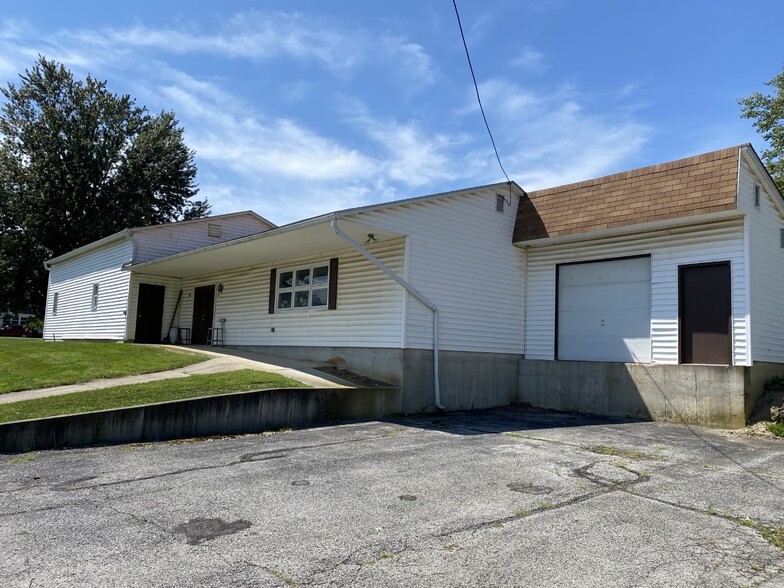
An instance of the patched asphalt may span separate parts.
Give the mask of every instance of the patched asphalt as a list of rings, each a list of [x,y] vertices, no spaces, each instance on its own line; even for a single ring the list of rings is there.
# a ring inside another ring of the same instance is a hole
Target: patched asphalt
[[[509,409],[343,425],[238,437],[57,451],[0,457],[0,586],[202,587],[301,586],[745,586],[784,587],[784,552],[764,538],[770,529],[784,527],[784,443],[688,426],[603,420],[563,414]]]

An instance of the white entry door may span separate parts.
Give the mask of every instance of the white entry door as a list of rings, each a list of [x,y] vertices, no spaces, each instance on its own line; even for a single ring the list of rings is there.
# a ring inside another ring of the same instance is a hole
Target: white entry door
[[[564,360],[623,362],[649,362],[651,358],[650,329],[650,315],[651,279],[650,256],[625,259],[559,265],[557,273],[557,359]]]

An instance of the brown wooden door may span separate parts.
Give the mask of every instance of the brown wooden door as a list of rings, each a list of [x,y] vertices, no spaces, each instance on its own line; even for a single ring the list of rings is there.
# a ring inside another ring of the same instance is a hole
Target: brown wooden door
[[[215,295],[215,285],[195,287],[194,295],[192,325],[191,340],[192,344],[203,345],[207,342],[208,329],[212,327]]]
[[[134,339],[135,343],[161,343],[161,338],[162,323],[165,292],[165,286],[155,285],[140,283],[138,292],[136,325]]]
[[[686,364],[709,364],[732,365],[731,326],[731,271],[729,262],[718,263],[683,266],[679,267],[680,362]]]

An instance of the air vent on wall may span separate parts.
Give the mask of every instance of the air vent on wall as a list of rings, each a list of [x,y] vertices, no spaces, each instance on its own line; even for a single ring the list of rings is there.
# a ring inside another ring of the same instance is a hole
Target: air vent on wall
[[[503,195],[497,194],[496,197],[496,212],[503,213],[504,213],[505,209],[505,198]]]
[[[754,203],[755,207],[759,208],[760,206],[760,186],[756,184],[754,186]]]
[[[221,235],[221,225],[217,224],[209,223],[208,226],[208,236],[213,237],[219,238]]]

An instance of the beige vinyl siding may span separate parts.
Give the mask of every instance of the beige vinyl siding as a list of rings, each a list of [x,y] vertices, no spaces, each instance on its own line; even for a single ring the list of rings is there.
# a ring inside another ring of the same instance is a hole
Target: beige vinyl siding
[[[683,265],[730,260],[732,276],[732,331],[733,361],[735,365],[748,365],[746,326],[747,304],[745,282],[746,278],[742,219],[692,226],[632,235],[529,248],[527,261],[526,358],[554,360],[555,306],[555,267],[557,263],[618,258],[639,255],[651,255],[651,354],[653,363],[678,364],[678,266]]]
[[[121,269],[123,264],[131,260],[132,244],[127,240],[123,240],[54,265],[50,269],[45,316],[44,336],[48,339],[92,339],[123,340],[125,336],[127,302],[130,273]],[[93,284],[99,285],[97,310],[92,310]],[[52,315],[54,293],[58,293],[58,311],[56,315]]]
[[[127,326],[127,339],[131,340],[135,339],[135,333],[139,288],[140,283],[165,286],[164,304],[161,331],[161,340],[168,335],[168,329],[172,319],[181,285],[181,280],[177,278],[171,278],[133,274],[130,284],[130,296]],[[174,328],[179,327],[182,315],[181,310],[182,300],[174,320]]]
[[[286,259],[276,263],[195,278],[183,279],[183,299],[180,322],[181,326],[189,326],[192,320],[193,294],[195,286],[223,283],[223,293],[216,294],[214,325],[219,327],[220,319],[225,319],[225,344],[230,345],[334,346],[400,348],[402,344],[402,314],[403,292],[400,287],[366,259],[353,250],[341,250],[310,257]],[[339,257],[337,310],[313,309],[268,312],[270,270],[313,265],[322,262],[327,265],[332,257]],[[402,238],[372,246],[368,248],[384,263],[397,272],[403,272],[405,242]]]
[[[752,167],[742,158],[739,179],[738,205],[746,214],[746,222],[748,222],[750,270],[752,352],[754,361],[784,363],[784,251],[780,242],[780,232],[784,227],[784,219],[772,199],[780,197],[772,191],[763,173],[757,166]],[[760,208],[754,206],[754,184],[760,186]]]
[[[134,239],[136,244],[135,263],[139,263],[198,248],[262,232],[271,228],[268,224],[251,215],[237,215],[221,218],[207,218],[189,222],[166,224],[140,230],[134,230]],[[209,237],[208,228],[210,224],[221,225],[221,237]]]
[[[490,189],[465,193],[347,216],[368,225],[408,234],[408,256],[406,277],[410,284],[438,307],[440,318],[440,349],[447,350],[508,353],[522,353],[524,304],[523,253],[511,244],[512,234],[519,197],[513,193],[511,206],[507,203],[503,214],[496,211],[496,190]],[[406,293],[406,348],[432,349],[432,313],[413,297]],[[510,195],[505,190],[499,191],[508,199]]]

